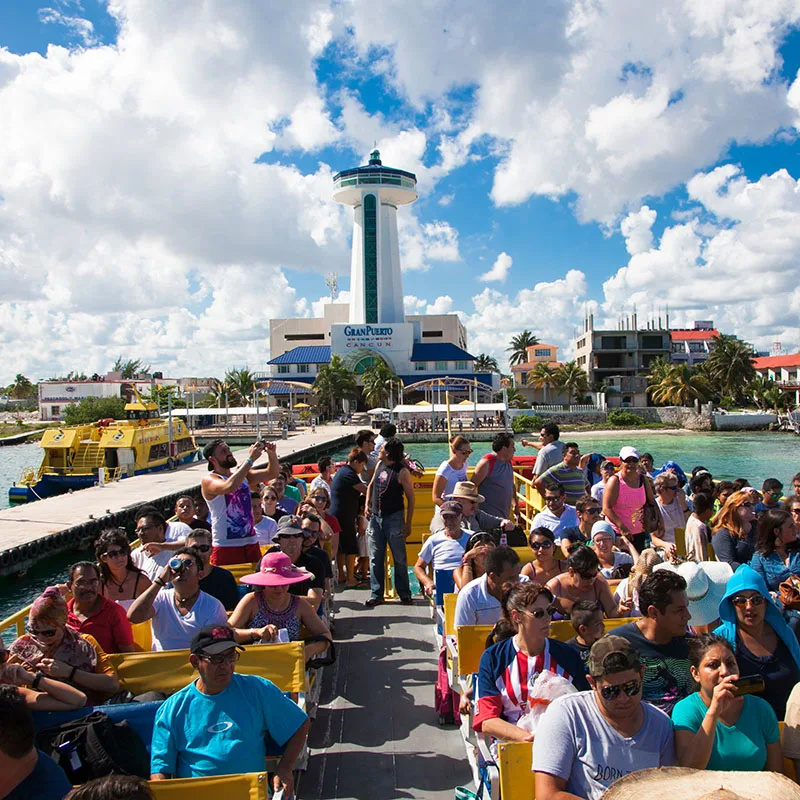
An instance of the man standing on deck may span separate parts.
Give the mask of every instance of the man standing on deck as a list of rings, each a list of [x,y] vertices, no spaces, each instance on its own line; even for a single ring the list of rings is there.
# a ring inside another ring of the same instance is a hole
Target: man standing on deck
[[[564,445],[559,439],[560,431],[559,426],[553,421],[544,423],[541,429],[538,443],[522,438],[521,443],[523,447],[533,447],[539,451],[533,469],[534,478],[541,476],[547,469],[561,462]]]
[[[367,457],[366,465],[360,476],[362,483],[368,485],[371,480],[378,462],[377,454],[373,454],[375,440],[376,436],[373,431],[366,429],[362,429],[357,432],[356,437],[356,447],[364,453]]]
[[[484,497],[483,511],[498,517],[513,519],[514,488],[512,460],[515,449],[514,436],[509,433],[503,432],[495,435],[492,444],[492,452],[480,459],[473,473],[472,481]]]
[[[247,458],[240,467],[226,442],[216,439],[205,446],[203,453],[208,462],[208,468],[211,473],[202,479],[201,492],[209,507],[213,538],[211,563],[216,565],[235,564],[258,561],[261,553],[253,523],[250,490],[276,477],[280,469],[276,454],[275,444],[257,442],[251,445]],[[268,465],[255,469],[254,463],[266,449]]]

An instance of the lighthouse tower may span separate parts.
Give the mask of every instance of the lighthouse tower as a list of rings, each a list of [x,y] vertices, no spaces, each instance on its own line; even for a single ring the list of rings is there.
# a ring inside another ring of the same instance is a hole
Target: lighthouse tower
[[[401,324],[405,322],[397,224],[397,206],[413,203],[418,198],[414,173],[383,166],[378,150],[373,150],[367,165],[340,172],[334,176],[334,201],[354,208],[354,228],[352,244],[349,325]]]

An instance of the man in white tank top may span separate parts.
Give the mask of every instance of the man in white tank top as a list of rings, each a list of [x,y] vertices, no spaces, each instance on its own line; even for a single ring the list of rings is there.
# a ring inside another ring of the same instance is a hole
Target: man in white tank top
[[[247,459],[239,466],[228,444],[219,438],[207,444],[203,451],[208,463],[210,474],[204,477],[201,484],[201,492],[208,505],[211,518],[213,541],[211,563],[215,565],[237,564],[260,560],[261,554],[257,536],[254,529],[250,494],[250,490],[278,475],[280,469],[274,442],[256,442],[250,447]],[[254,469],[254,463],[266,451],[268,458],[268,464]]]

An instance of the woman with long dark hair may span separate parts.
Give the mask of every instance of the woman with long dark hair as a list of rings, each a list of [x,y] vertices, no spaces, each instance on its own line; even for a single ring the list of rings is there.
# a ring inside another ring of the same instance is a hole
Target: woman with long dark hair
[[[103,596],[117,603],[127,610],[135,599],[145,592],[151,586],[151,581],[132,561],[130,544],[124,530],[120,528],[104,530],[95,543],[95,552],[101,576]]]

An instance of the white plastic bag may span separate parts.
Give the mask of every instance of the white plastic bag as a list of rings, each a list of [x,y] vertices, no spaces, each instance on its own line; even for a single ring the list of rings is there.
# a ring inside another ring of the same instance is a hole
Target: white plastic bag
[[[551,702],[559,697],[577,692],[575,686],[567,679],[549,671],[543,671],[535,678],[528,697],[529,710],[518,719],[517,726],[535,734],[540,718]]]

